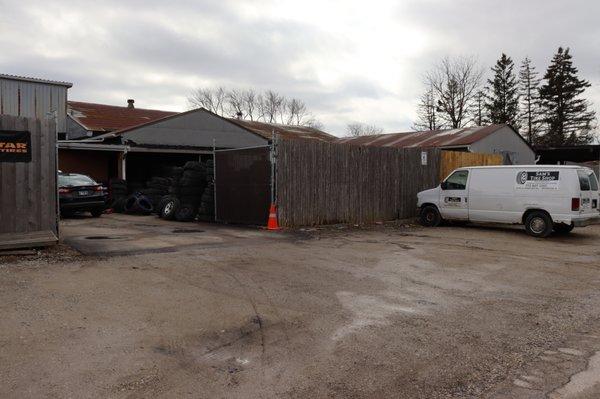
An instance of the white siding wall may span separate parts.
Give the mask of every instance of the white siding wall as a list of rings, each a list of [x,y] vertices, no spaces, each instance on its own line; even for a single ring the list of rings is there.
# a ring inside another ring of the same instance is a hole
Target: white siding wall
[[[472,152],[485,153],[496,153],[500,154],[506,151],[513,153],[512,157],[516,157],[515,164],[535,164],[535,153],[527,144],[524,140],[520,138],[516,132],[509,127],[506,126],[483,139],[475,143],[470,146]]]

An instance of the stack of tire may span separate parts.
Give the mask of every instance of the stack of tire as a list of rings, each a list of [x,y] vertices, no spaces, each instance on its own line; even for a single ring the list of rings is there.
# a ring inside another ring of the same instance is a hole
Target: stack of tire
[[[124,211],[124,207],[127,199],[128,193],[127,181],[120,179],[109,179],[109,208],[112,208],[114,212],[118,212],[120,213]]]
[[[158,210],[159,204],[162,198],[169,193],[169,189],[172,184],[173,180],[167,177],[161,177],[157,176],[151,178],[146,184],[147,188],[142,191],[148,198],[152,204],[154,209]]]
[[[160,211],[159,216],[165,219],[186,222],[193,221],[197,215],[201,197],[206,187],[206,167],[202,163],[190,161],[184,165],[180,179],[172,178],[172,184],[169,188],[169,195],[161,198],[158,205]]]
[[[214,221],[215,212],[214,193],[214,164],[213,160],[208,160],[205,164],[207,184],[202,195],[200,199],[199,215],[199,219],[205,221]]]

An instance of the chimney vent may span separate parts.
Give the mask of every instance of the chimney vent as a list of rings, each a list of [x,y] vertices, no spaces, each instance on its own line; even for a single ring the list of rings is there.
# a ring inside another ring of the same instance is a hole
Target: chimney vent
[[[134,107],[134,99],[129,99],[127,100],[128,108],[133,109]]]

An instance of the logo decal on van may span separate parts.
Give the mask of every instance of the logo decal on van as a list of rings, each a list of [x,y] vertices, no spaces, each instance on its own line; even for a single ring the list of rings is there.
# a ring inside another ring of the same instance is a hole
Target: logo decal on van
[[[544,189],[557,190],[559,187],[559,171],[522,171],[517,173],[516,180],[517,184],[516,189]]]

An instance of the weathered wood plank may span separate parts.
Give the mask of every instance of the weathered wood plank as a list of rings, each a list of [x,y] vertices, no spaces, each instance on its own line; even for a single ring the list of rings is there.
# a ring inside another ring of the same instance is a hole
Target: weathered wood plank
[[[45,245],[55,243],[58,232],[56,207],[57,203],[56,192],[56,148],[54,123],[35,119],[5,115],[0,115],[0,130],[25,130],[31,133],[31,162],[22,163],[6,162],[0,162],[0,247],[5,248],[10,248]]]
[[[439,150],[428,150],[429,163],[425,166],[421,165],[421,149],[406,149],[371,147],[363,147],[296,140],[280,140],[278,144],[277,185],[280,224],[288,227],[334,223],[368,223],[412,216],[416,215],[416,195],[418,191],[437,185],[439,172]]]

